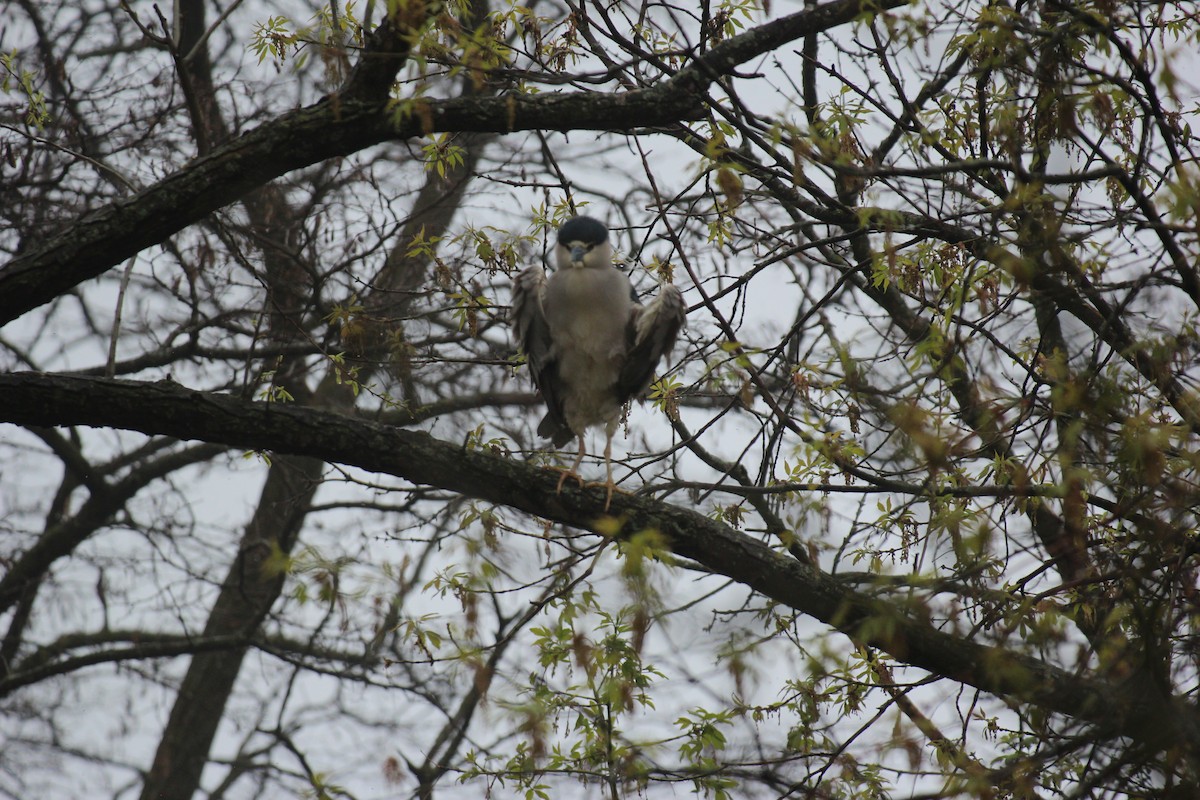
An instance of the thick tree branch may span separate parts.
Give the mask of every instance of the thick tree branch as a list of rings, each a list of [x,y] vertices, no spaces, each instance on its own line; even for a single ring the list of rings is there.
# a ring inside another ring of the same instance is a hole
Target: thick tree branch
[[[863,13],[905,5],[906,0],[838,0],[761,25],[714,47],[671,78],[650,88],[611,94],[586,92],[492,97],[464,97],[441,101],[413,101],[401,112],[359,90],[327,97],[311,106],[293,111],[211,151],[153,186],[92,213],[47,240],[42,247],[14,259],[0,271],[0,326],[161,241],[262,185],[293,170],[352,153],[389,140],[414,138],[434,132],[477,132],[500,133],[528,130],[633,130],[700,118],[705,112],[704,92],[716,77],[793,39],[845,24]],[[352,75],[351,89],[361,78]]]
[[[597,509],[603,508],[604,492],[597,488],[555,490],[558,475],[482,452],[468,451],[419,432],[396,429],[328,412],[194,391],[166,382],[152,383],[22,373],[0,376],[0,419],[26,425],[83,425],[118,428],[311,457],[388,474],[514,508],[573,527],[599,532],[612,530]],[[1156,749],[1196,741],[1200,726],[1195,709],[1181,701],[1165,704],[1133,684],[1116,684],[1072,674],[1034,658],[943,632],[897,606],[862,594],[752,538],[693,511],[620,494],[612,499],[612,512],[621,521],[623,536],[654,529],[664,535],[674,553],[702,564],[782,604],[823,621],[859,641],[887,651],[901,661],[982,690],[1100,726],[1104,734],[1128,736]]]

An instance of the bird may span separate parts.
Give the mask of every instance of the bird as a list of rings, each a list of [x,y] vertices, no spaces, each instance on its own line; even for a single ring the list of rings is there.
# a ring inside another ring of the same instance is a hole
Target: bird
[[[585,455],[585,433],[591,426],[605,426],[606,512],[614,490],[611,455],[612,441],[626,404],[646,391],[661,359],[671,351],[686,320],[686,306],[679,288],[664,282],[655,300],[642,306],[627,276],[614,266],[608,227],[590,216],[575,216],[560,224],[554,255],[556,270],[548,277],[539,264],[520,271],[514,283],[511,322],[536,386],[547,406],[536,432],[559,448],[578,437],[578,454],[572,466],[561,475],[556,489],[560,494],[566,478],[571,477],[585,485],[577,472]]]

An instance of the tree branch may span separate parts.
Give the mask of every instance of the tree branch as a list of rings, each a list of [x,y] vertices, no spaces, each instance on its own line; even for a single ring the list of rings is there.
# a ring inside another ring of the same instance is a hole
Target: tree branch
[[[90,214],[49,238],[44,245],[11,261],[0,272],[0,326],[7,323],[179,231],[260,186],[291,171],[395,139],[407,139],[442,131],[506,133],[525,130],[580,130],[631,131],[700,118],[707,112],[703,93],[716,77],[790,40],[844,24],[865,13],[905,5],[907,0],[838,0],[767,23],[721,43],[670,78],[650,88],[610,94],[587,92],[506,95],[499,97],[463,97],[440,101],[413,100],[400,110],[390,108],[386,102],[363,90],[329,96],[310,106],[283,115],[219,147],[152,186]],[[350,89],[374,82],[360,75],[351,77]]]
[[[596,487],[556,489],[557,474],[482,452],[468,451],[419,432],[401,430],[332,413],[275,403],[264,403],[190,390],[175,384],[18,373],[0,376],[0,419],[26,425],[84,425],[124,429],[316,458],[392,475],[513,508],[580,529],[611,533],[612,525],[601,513],[606,493]],[[823,621],[863,644],[879,647],[903,662],[997,695],[1100,726],[1103,734],[1128,736],[1156,749],[1197,741],[1200,723],[1194,708],[1178,699],[1165,703],[1131,683],[1120,685],[1067,672],[1035,658],[944,632],[893,603],[859,593],[812,567],[785,556],[761,542],[692,511],[630,495],[614,495],[610,511],[621,523],[621,537],[655,529],[667,539],[674,554],[696,561],[784,605]]]
[[[142,642],[125,647],[100,649],[94,652],[59,660],[52,660],[19,670],[0,678],[0,697],[5,697],[22,687],[99,664],[172,657],[207,652],[230,650],[244,648],[251,639],[243,634],[206,637],[165,637],[161,640]]]

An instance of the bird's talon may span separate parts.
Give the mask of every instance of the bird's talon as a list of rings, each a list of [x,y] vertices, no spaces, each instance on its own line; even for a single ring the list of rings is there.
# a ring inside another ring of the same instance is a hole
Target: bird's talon
[[[631,495],[627,491],[620,489],[612,482],[596,482],[589,485],[604,488],[606,493],[606,499],[603,511],[607,513],[611,504],[614,493],[625,495]]]
[[[584,479],[572,469],[554,468],[561,473],[560,477],[557,483],[556,490],[556,494],[561,494],[564,485],[568,476],[574,479],[582,489],[586,484]]]

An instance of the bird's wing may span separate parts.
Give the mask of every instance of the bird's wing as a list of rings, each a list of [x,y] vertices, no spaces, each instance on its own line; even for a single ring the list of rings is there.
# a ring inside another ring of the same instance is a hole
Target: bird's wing
[[[566,444],[574,435],[566,424],[563,406],[563,386],[559,375],[557,354],[545,316],[543,304],[546,281],[545,271],[539,266],[532,266],[518,274],[513,290],[511,321],[521,350],[525,355],[533,380],[547,405],[547,414],[538,427],[539,435],[552,439],[556,447]]]
[[[670,284],[664,284],[656,298],[647,306],[636,306],[630,319],[628,332],[629,348],[617,384],[618,399],[623,403],[641,394],[650,383],[659,362],[673,347],[680,331],[685,323],[686,305],[678,288]]]
[[[535,383],[539,381],[537,376],[549,360],[552,347],[551,339],[543,308],[543,299],[546,282],[545,271],[539,266],[532,266],[519,273],[514,284],[510,322],[517,336],[519,347],[525,356],[534,376]]]

